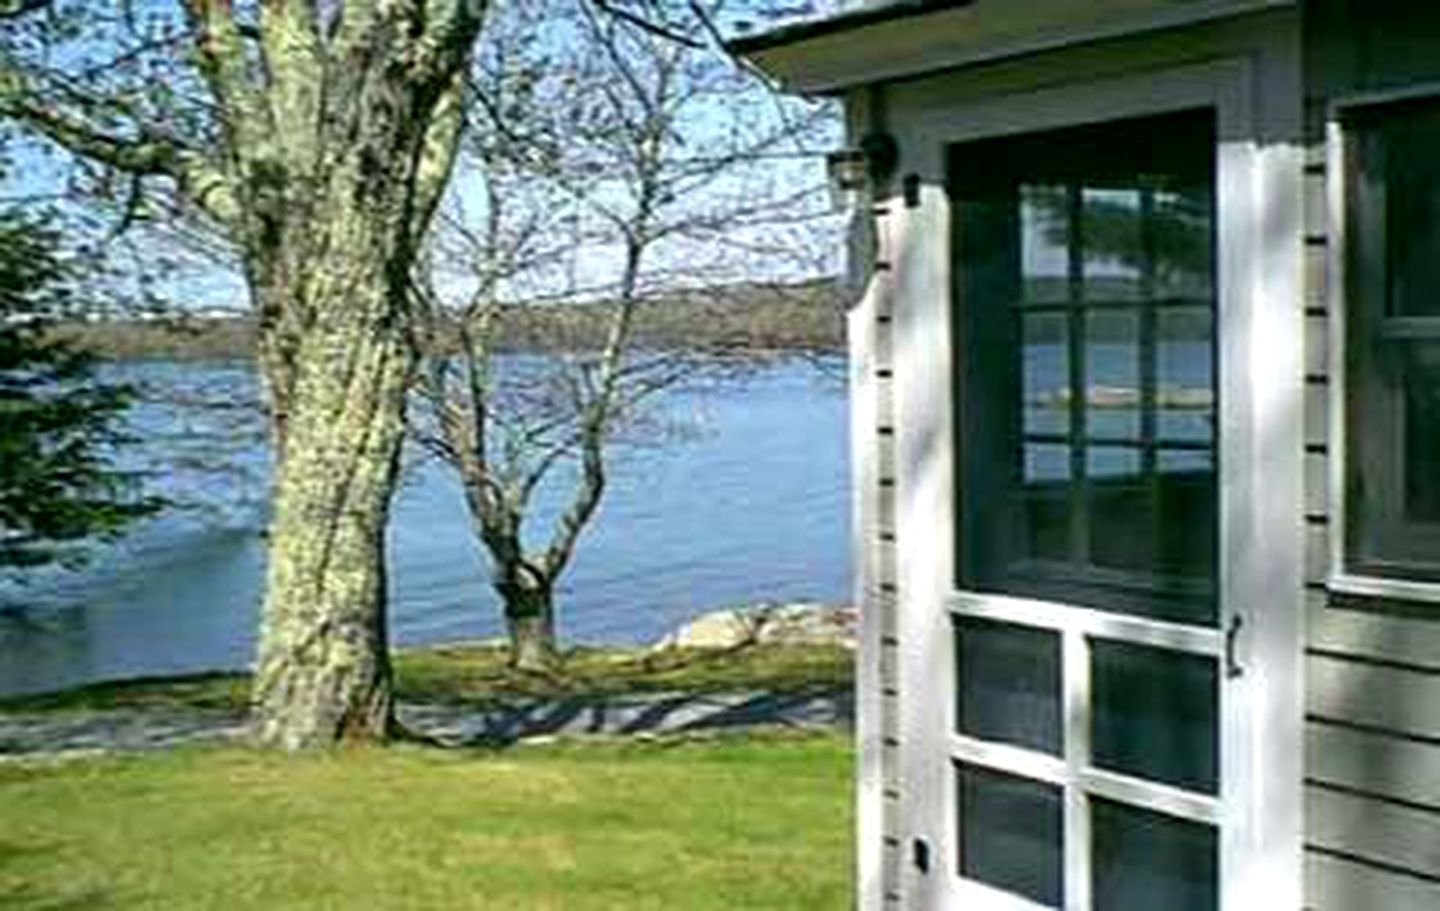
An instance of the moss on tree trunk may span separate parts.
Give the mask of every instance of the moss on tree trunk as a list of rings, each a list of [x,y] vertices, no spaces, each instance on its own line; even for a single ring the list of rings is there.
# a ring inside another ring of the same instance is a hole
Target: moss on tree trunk
[[[293,389],[284,409],[283,439],[278,449],[260,649],[253,698],[255,733],[262,744],[292,749],[320,746],[348,739],[384,739],[393,732],[393,700],[386,625],[385,533],[402,438],[405,392],[413,357],[410,344],[395,327],[351,316],[371,309],[356,306],[331,312],[341,316],[336,325],[314,333],[295,351]],[[354,282],[338,281],[336,285],[354,290]]]

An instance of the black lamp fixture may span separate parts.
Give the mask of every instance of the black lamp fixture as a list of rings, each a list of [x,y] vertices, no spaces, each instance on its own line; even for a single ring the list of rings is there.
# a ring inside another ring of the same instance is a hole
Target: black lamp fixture
[[[856,145],[838,150],[827,155],[827,169],[831,191],[838,204],[842,205],[869,186],[878,185],[892,176],[898,163],[899,151],[895,139],[887,133],[876,131],[863,136]]]

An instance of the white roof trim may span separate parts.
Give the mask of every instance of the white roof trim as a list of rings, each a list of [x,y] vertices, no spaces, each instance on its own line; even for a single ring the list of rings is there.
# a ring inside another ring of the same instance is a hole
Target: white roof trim
[[[1294,6],[1298,0],[1028,0],[1000,5],[982,0],[971,5],[923,13],[828,34],[754,52],[750,56],[753,62],[791,91],[804,94],[831,94],[856,86],[932,73],[937,71],[1131,35]]]

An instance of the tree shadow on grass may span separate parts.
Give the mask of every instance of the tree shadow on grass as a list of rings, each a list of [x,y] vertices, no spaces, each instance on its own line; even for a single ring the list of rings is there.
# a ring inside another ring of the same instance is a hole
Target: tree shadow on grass
[[[640,694],[562,698],[519,698],[496,700],[482,707],[436,706],[412,706],[404,713],[407,726],[442,746],[505,747],[527,739],[558,736],[676,734],[755,728],[817,728],[851,724],[854,716],[854,695],[850,689],[827,688],[792,692],[761,691],[741,694]]]
[[[92,908],[98,911],[116,906],[105,893],[95,889],[86,889],[63,895],[50,895],[46,887],[31,882],[26,874],[26,866],[40,857],[53,853],[54,848],[41,845],[27,845],[0,838],[0,911],[87,911]]]

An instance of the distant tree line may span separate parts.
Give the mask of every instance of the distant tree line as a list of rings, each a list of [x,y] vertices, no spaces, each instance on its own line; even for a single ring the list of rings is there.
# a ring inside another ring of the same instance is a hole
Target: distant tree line
[[[681,297],[661,297],[641,302],[636,309],[633,344],[639,349],[678,349],[738,356],[792,351],[837,352],[844,348],[843,313],[847,298],[837,282],[813,281],[693,292]],[[74,319],[50,326],[49,332],[100,358],[120,360],[240,360],[254,357],[257,337],[255,319],[247,314],[204,318],[189,316],[182,310],[136,319],[131,317]],[[604,303],[516,306],[497,329],[497,351],[521,353],[572,350],[598,347],[613,307]],[[439,353],[452,352],[458,343],[455,325],[442,325],[438,334]]]

